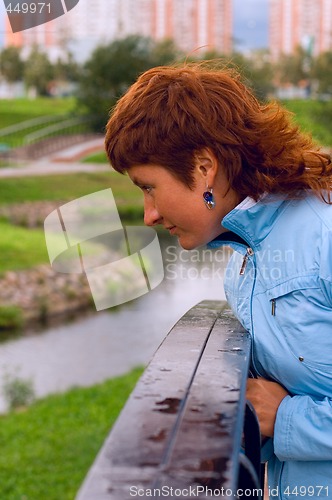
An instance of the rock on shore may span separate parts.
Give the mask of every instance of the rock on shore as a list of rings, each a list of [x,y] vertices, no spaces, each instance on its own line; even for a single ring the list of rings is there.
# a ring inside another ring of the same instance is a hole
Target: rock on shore
[[[83,308],[93,306],[93,301],[89,285],[84,274],[64,274],[54,271],[49,264],[43,264],[27,270],[16,270],[5,272],[0,278],[0,308],[3,309],[15,307],[21,314],[24,325],[34,322],[42,321],[60,315],[70,314]],[[0,207],[0,215],[13,224],[30,228],[42,227],[46,216],[65,202],[59,201],[37,201],[4,205]]]
[[[7,271],[0,279],[0,303],[2,308],[16,306],[22,313],[22,318],[25,325],[33,322],[44,321],[49,318],[74,312],[86,307],[91,307],[93,302],[89,285],[84,274],[63,274],[53,271],[49,264],[41,265],[29,270],[19,271]]]

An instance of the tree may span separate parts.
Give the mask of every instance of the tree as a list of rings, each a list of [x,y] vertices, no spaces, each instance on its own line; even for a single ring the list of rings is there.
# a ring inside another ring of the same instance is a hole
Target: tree
[[[55,80],[69,82],[77,82],[80,77],[80,67],[78,63],[74,59],[71,53],[69,51],[65,59],[58,58],[53,68]]]
[[[12,83],[19,81],[23,79],[24,63],[21,58],[21,49],[17,47],[13,46],[8,47],[3,49],[0,54],[0,72],[3,77],[7,82]]]
[[[234,52],[231,56],[227,56],[214,50],[205,53],[203,57],[207,62],[207,64],[218,69],[229,68],[233,68],[241,74],[246,84],[250,86],[258,99],[264,99],[270,95],[274,90],[273,81],[273,69],[268,57],[268,53],[263,50],[259,50],[253,53],[250,57],[245,57],[242,53]]]
[[[152,55],[152,61],[154,61],[154,66],[166,65],[174,63],[178,61],[184,57],[184,53],[178,49],[175,43],[172,39],[165,39],[153,45],[152,52],[151,57]]]
[[[323,94],[327,95],[332,96],[332,52],[324,52],[319,55],[313,62],[312,67],[312,77],[317,83],[317,90],[319,94]]]
[[[285,54],[281,56],[278,63],[276,67],[279,83],[288,83],[292,84],[296,86],[302,81],[306,81],[310,77],[311,57],[302,47],[298,47],[294,54],[287,55]]]
[[[274,84],[273,79],[274,73],[274,69],[269,60],[269,56],[266,50],[263,49],[253,52],[250,58],[244,58],[242,62],[242,72],[252,88],[256,96],[259,100],[263,100],[269,97],[274,91]]]
[[[35,88],[37,95],[48,95],[48,87],[54,76],[53,68],[48,58],[47,54],[39,50],[39,49],[36,45],[31,51],[29,56],[26,61],[24,73],[24,79],[25,83],[28,88]]]
[[[95,129],[100,131],[104,128],[110,109],[136,79],[139,74],[152,67],[170,62],[174,62],[177,56],[177,52],[173,43],[169,41],[157,44],[150,39],[136,35],[132,35],[125,38],[114,41],[108,45],[100,46],[96,48],[91,57],[86,63],[83,68],[79,84],[78,99],[79,103],[93,118],[93,125]]]

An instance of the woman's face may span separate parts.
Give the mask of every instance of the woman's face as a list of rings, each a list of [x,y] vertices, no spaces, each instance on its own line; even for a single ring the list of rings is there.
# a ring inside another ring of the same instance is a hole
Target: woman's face
[[[148,226],[161,225],[173,235],[177,236],[182,248],[189,250],[207,243],[224,231],[221,225],[221,221],[225,215],[235,207],[240,201],[233,190],[228,189],[229,186],[225,176],[219,168],[212,169],[212,164],[206,157],[200,156],[194,175],[194,187],[190,188],[179,180],[162,166],[148,164],[129,167],[128,174],[134,184],[141,188],[144,194],[144,223]],[[207,190],[207,186],[212,187],[215,200],[215,208],[210,210],[204,205],[203,192]]]

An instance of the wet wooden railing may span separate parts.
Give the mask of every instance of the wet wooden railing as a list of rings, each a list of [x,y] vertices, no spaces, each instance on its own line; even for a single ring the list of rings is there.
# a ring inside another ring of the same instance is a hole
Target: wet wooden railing
[[[128,500],[134,497],[145,498],[165,497],[210,499],[212,495],[233,498],[245,496],[245,489],[250,490],[250,497],[260,498],[260,438],[258,424],[254,414],[246,403],[245,392],[250,356],[250,337],[233,316],[224,302],[204,301],[188,311],[171,330],[155,354],[125,406],[77,495],[77,500]]]

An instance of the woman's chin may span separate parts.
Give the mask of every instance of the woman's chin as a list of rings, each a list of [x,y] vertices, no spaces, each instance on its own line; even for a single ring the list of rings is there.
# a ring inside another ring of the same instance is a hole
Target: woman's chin
[[[192,250],[202,245],[202,243],[196,242],[193,241],[183,237],[184,238],[182,238],[178,236],[178,241],[180,246],[185,250]]]

